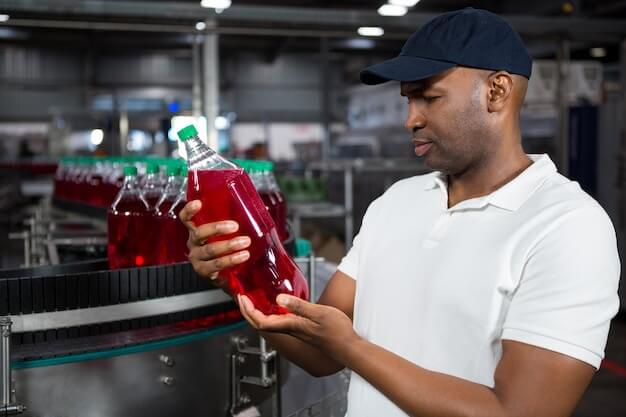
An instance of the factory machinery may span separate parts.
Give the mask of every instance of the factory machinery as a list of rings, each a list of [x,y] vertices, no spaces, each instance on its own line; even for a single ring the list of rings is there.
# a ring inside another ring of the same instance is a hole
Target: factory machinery
[[[17,415],[38,417],[107,416],[296,416],[320,413],[326,416],[344,416],[347,379],[344,374],[318,379],[313,378],[277,355],[242,318],[236,305],[228,295],[197,275],[188,263],[110,270],[105,259],[65,264],[37,266],[0,271],[0,312],[1,344],[0,415]],[[23,235],[26,249],[47,248],[58,256],[51,242],[60,242],[51,231],[54,216],[38,214],[25,222],[36,232]],[[316,294],[316,278],[327,279],[333,268],[311,255],[295,259],[307,274],[312,294]],[[83,233],[76,240],[85,247],[102,243]]]

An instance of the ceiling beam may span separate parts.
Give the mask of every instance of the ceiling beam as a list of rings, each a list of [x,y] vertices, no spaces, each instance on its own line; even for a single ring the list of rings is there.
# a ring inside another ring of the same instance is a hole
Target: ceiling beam
[[[156,18],[166,21],[176,20],[179,27],[181,19],[187,19],[191,22],[204,19],[215,20],[220,24],[233,25],[244,23],[270,24],[278,30],[281,24],[293,28],[293,24],[308,25],[315,25],[316,29],[333,30],[341,29],[352,30],[361,25],[383,26],[388,33],[394,31],[411,32],[438,14],[411,12],[401,17],[381,17],[374,11],[324,9],[268,6],[233,6],[217,15],[213,10],[200,7],[198,3],[144,1],[138,2],[115,0],[0,0],[0,10],[9,14],[13,12],[30,13],[52,16],[57,20],[64,17],[96,17],[105,19],[125,17],[130,18]],[[555,34],[577,38],[596,34],[626,36],[626,19],[600,18],[586,18],[567,16],[550,17],[523,15],[504,15],[503,17],[520,33],[528,35],[550,36]],[[302,32],[306,32],[307,28],[302,28]],[[10,19],[6,24],[12,24]]]

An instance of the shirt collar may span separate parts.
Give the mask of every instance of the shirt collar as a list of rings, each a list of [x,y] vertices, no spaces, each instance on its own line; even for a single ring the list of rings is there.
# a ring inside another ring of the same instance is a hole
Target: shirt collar
[[[547,154],[531,154],[527,156],[534,162],[515,178],[487,196],[486,196],[486,203],[508,210],[514,211],[518,209],[547,178],[557,171],[556,166]],[[447,190],[447,176],[438,171],[436,171],[430,174],[424,188],[426,190],[430,190],[440,187],[443,191]]]

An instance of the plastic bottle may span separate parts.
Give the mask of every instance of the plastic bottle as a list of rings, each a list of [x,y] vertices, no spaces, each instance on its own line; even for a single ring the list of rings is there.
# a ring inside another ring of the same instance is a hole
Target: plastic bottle
[[[184,142],[188,157],[188,177],[187,200],[202,200],[202,209],[192,218],[196,225],[232,219],[240,224],[236,235],[250,236],[252,242],[248,249],[251,257],[242,264],[222,270],[220,276],[226,280],[229,291],[233,294],[243,294],[249,297],[257,309],[266,314],[283,314],[287,311],[275,303],[276,296],[282,292],[308,300],[308,290],[306,282],[301,272],[282,246],[273,221],[249,178],[242,169],[222,158],[201,141],[194,126],[190,125],[178,132],[179,138]],[[231,239],[235,234],[216,236],[211,241]]]
[[[263,174],[265,183],[267,183],[269,188],[273,195],[276,203],[276,216],[275,221],[279,235],[282,241],[288,240],[289,234],[289,229],[287,221],[287,204],[286,199],[279,186],[273,174],[274,164],[267,160],[264,164]]]
[[[66,199],[68,194],[67,189],[68,185],[67,180],[71,166],[73,162],[72,158],[68,157],[64,157],[59,161],[55,175],[54,180],[54,197],[61,199]]]
[[[137,167],[124,167],[124,182],[122,187],[108,211],[107,215],[108,237],[108,243],[107,250],[110,269],[141,266],[146,265],[146,258],[143,252],[144,247],[141,243],[145,240],[146,232],[144,224],[141,219],[148,209],[148,205],[137,185]]]
[[[97,160],[90,160],[89,169],[85,179],[85,183],[88,188],[86,191],[87,198],[87,202],[92,205],[100,207],[108,207],[106,196],[105,175],[105,159],[99,159]]]
[[[187,203],[187,193],[186,195],[188,181],[187,174],[188,174],[186,165],[181,167],[181,175],[183,179],[178,197],[170,209],[171,212],[176,214],[176,225],[174,237],[168,242],[170,246],[168,248],[172,262],[182,262],[188,260],[187,253],[188,253],[187,242],[189,235],[187,228],[182,224],[178,218],[178,215],[182,209]]]
[[[187,230],[183,224],[179,221],[178,216],[180,211],[186,203],[184,196],[184,191],[180,192],[184,181],[180,174],[181,168],[178,164],[171,163],[167,168],[167,182],[160,200],[156,204],[152,214],[154,221],[154,227],[157,232],[156,245],[153,245],[156,249],[154,264],[165,264],[178,262],[182,261],[181,254],[185,254],[187,235]],[[181,237],[185,237],[183,241]]]
[[[141,184],[142,193],[150,208],[153,209],[163,194],[163,183],[160,177],[160,168],[158,164],[154,162],[149,162],[147,166],[146,176]]]
[[[271,216],[276,226],[278,232],[280,228],[278,222],[278,203],[269,183],[266,179],[264,174],[265,168],[265,163],[262,161],[250,161],[250,173],[251,179],[255,187]],[[279,232],[278,234],[282,242],[282,237]]]

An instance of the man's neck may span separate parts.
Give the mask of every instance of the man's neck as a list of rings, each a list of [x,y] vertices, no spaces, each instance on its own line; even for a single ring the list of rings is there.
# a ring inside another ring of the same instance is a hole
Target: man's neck
[[[524,152],[520,145],[519,149],[500,155],[494,155],[487,164],[475,168],[460,175],[448,175],[448,208],[452,207],[463,201],[487,195],[493,192],[512,180],[532,164],[532,162]]]

